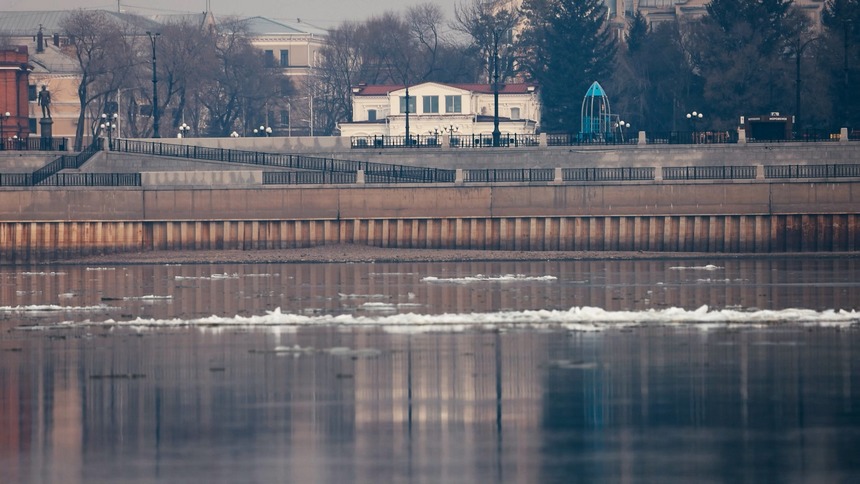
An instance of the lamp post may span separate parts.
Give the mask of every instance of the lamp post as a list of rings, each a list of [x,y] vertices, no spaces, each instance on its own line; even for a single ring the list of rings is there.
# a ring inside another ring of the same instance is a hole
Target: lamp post
[[[179,137],[182,138],[188,137],[187,136],[191,128],[187,124],[183,122],[179,127]]]
[[[818,39],[818,37],[814,37],[801,44],[799,37],[797,43],[795,55],[796,59],[796,75],[795,106],[795,121],[794,125],[796,133],[802,125],[801,118],[801,59],[806,48],[814,41]]]
[[[153,138],[160,138],[159,129],[159,120],[160,120],[158,108],[157,72],[156,67],[156,41],[161,34],[158,32],[147,31],[146,33],[150,38],[152,50],[152,73],[153,95],[153,119],[154,117],[153,134]]]
[[[272,132],[273,132],[271,127],[267,127],[263,125],[262,124],[259,128],[255,128],[253,131],[254,135],[257,136],[263,137],[267,137],[271,136]]]
[[[409,111],[409,100],[410,98],[408,82],[405,89],[405,138],[406,146],[411,146],[410,139]]]
[[[5,141],[5,136],[4,125],[7,120],[11,117],[11,113],[7,111],[0,115],[0,150],[6,150]]]
[[[696,134],[698,133],[697,128],[697,122],[703,118],[703,114],[701,112],[693,111],[686,114],[686,118],[690,121],[692,132],[693,130],[693,140],[695,143],[697,138]]]
[[[494,63],[493,81],[494,113],[493,121],[494,127],[492,134],[492,145],[497,148],[500,144],[499,113],[499,90],[498,81],[499,77],[498,60],[498,53],[499,33],[495,28],[493,31],[493,65]]]
[[[115,113],[109,118],[107,114],[103,113],[101,116],[101,121],[100,127],[103,133],[106,133],[108,138],[108,145],[109,149],[113,149],[112,140],[112,136],[113,132],[117,127],[116,121],[119,116]]]
[[[843,114],[842,112],[843,120],[842,127],[847,127],[848,123],[848,104],[849,82],[848,57],[848,34],[849,24],[851,23],[851,19],[845,18],[843,21],[843,83],[842,100]]]
[[[625,141],[624,136],[624,129],[626,128],[630,129],[630,123],[622,120],[619,120],[616,125],[617,129],[618,128],[622,143]]]

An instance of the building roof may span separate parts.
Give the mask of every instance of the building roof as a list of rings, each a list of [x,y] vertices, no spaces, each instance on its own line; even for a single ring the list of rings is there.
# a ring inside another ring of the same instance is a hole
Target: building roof
[[[55,11],[40,11],[0,12],[0,32],[10,36],[34,36],[41,27],[46,36],[62,31],[61,24],[64,19],[75,10],[57,10]],[[142,30],[148,30],[156,28],[160,25],[157,21],[133,14],[99,10],[109,18],[120,24],[126,24],[138,27]]]
[[[404,85],[360,85],[353,88],[353,92],[355,96],[386,96],[391,92],[406,88]],[[508,84],[499,84],[499,94],[526,94],[535,90],[537,86],[532,83],[512,83]],[[453,83],[455,84],[433,82],[431,83],[483,94],[493,94],[493,84],[469,84]],[[411,88],[432,82],[424,82],[410,85]]]
[[[248,29],[249,33],[260,36],[273,35],[298,35],[296,34],[326,35],[327,31],[306,23],[297,22],[297,23],[278,21],[263,17],[257,16],[247,18],[239,19],[238,22]]]

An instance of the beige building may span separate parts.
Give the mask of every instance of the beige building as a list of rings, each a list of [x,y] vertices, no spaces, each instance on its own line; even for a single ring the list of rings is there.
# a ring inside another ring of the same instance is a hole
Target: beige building
[[[281,70],[288,83],[282,87],[284,97],[279,105],[269,107],[267,115],[268,125],[276,135],[288,136],[297,135],[313,135],[314,129],[313,101],[315,89],[314,72],[321,62],[321,53],[327,33],[324,29],[299,21],[294,23],[273,20],[261,17],[252,17],[241,21],[250,34],[253,45],[264,52],[269,66]]]
[[[623,24],[638,11],[642,13],[649,23],[695,18],[705,14],[707,5],[712,0],[604,0],[609,10],[610,19],[616,24]],[[794,0],[794,4],[809,14],[816,24],[820,24],[821,13],[826,0]]]
[[[410,135],[434,135],[448,134],[471,135],[491,135],[494,129],[494,97],[492,85],[482,84],[447,84],[427,82],[409,86],[409,113]],[[339,124],[341,136],[404,136],[406,132],[406,90],[404,86],[388,85],[360,85],[353,88],[352,102],[353,121]],[[500,85],[499,98],[499,129],[502,134],[535,134],[539,128],[541,109],[537,85],[526,83]]]
[[[3,44],[26,46],[30,54],[30,63],[33,68],[29,78],[29,124],[31,136],[39,136],[41,111],[35,96],[44,84],[51,93],[51,106],[53,137],[74,139],[80,111],[77,88],[80,82],[80,70],[76,61],[63,48],[69,41],[62,33],[62,21],[69,14],[69,10],[0,12],[0,36]],[[277,135],[306,134],[312,131],[313,110],[312,73],[320,61],[320,51],[325,41],[326,31],[302,22],[290,23],[280,22],[260,17],[240,19],[252,38],[252,44],[266,53],[273,68],[281,69],[285,80],[290,80],[283,90],[287,95],[279,105],[270,107],[267,118],[270,126]],[[159,25],[185,20],[197,21],[212,25],[217,21],[211,12],[191,15],[158,15],[144,18],[127,14],[104,10],[107,16],[123,24],[136,23],[141,32],[145,30],[157,30]],[[87,118],[84,130],[84,144],[88,142],[92,128],[98,120]],[[123,88],[122,96],[134,95]]]

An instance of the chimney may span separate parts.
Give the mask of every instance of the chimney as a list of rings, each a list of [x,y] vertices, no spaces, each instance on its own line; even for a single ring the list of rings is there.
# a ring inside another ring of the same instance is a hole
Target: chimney
[[[44,38],[42,29],[42,25],[40,24],[38,33],[37,34],[37,38],[36,53],[40,53],[44,52]]]

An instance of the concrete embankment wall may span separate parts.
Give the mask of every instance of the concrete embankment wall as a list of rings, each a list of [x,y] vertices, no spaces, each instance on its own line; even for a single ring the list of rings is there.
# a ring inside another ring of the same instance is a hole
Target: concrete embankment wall
[[[95,253],[171,249],[248,249],[301,247],[337,243],[359,243],[386,247],[533,250],[620,250],[730,252],[856,251],[860,248],[860,181],[775,182],[760,180],[745,181],[459,185],[270,187],[266,186],[102,189],[86,188],[0,189],[0,263],[48,260]]]

